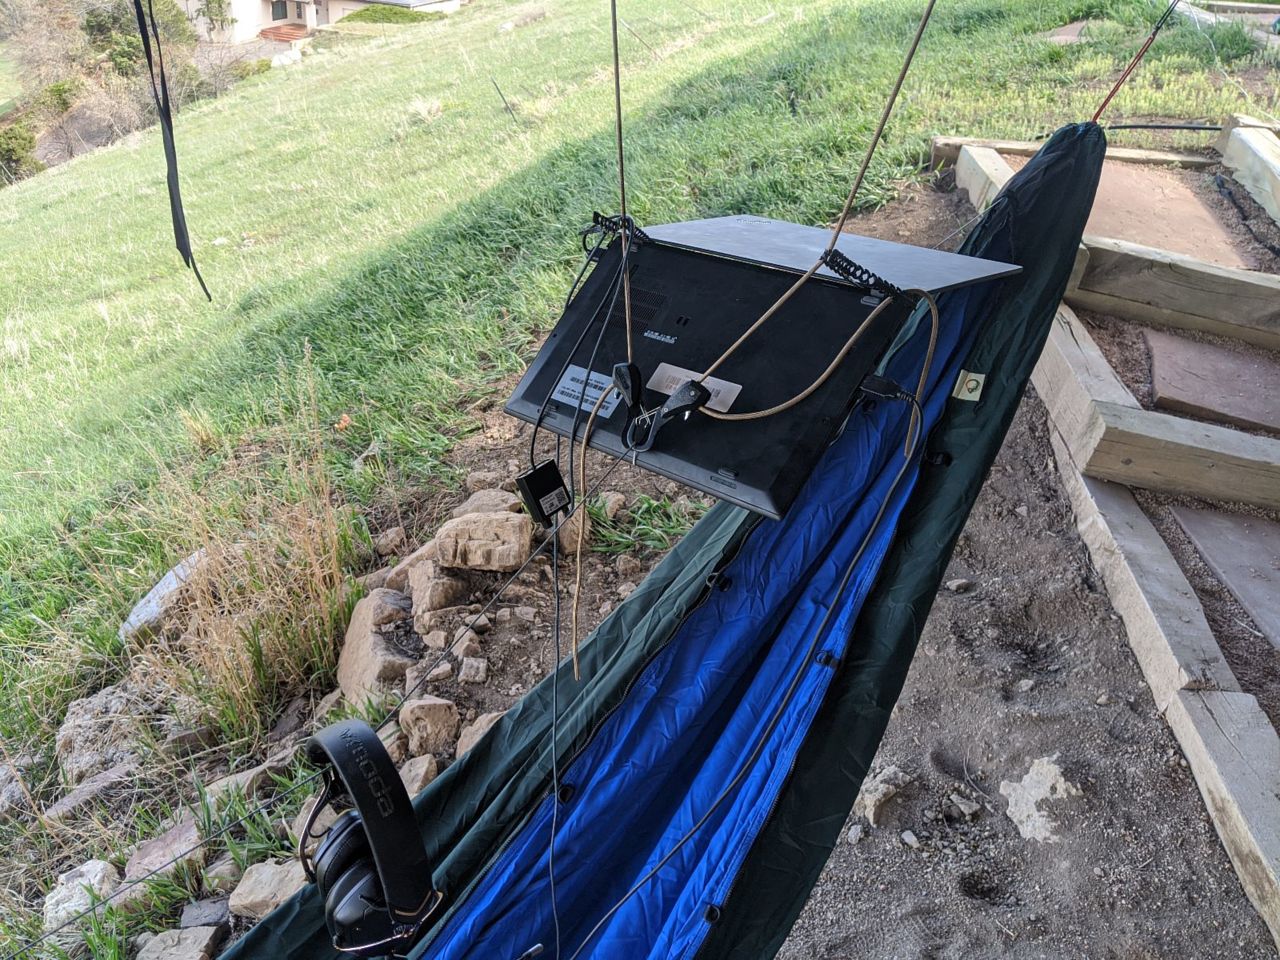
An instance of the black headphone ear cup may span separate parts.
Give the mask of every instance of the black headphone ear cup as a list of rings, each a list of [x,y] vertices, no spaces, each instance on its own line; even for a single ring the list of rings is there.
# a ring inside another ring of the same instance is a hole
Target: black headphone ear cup
[[[341,948],[349,948],[364,944],[377,944],[391,939],[395,931],[376,870],[370,863],[361,863],[336,877],[333,887],[326,899],[326,920],[337,945]],[[381,949],[372,955],[383,956],[386,949]]]
[[[322,897],[327,897],[337,880],[355,863],[370,856],[368,839],[359,816],[355,811],[347,811],[338,817],[325,835],[313,857],[317,888]]]

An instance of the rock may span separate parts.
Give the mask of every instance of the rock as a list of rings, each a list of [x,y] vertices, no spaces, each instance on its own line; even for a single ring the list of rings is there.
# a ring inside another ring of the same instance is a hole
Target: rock
[[[229,854],[222,857],[206,869],[204,877],[204,884],[207,891],[228,894],[233,891],[240,881],[243,871]]]
[[[310,711],[310,705],[306,697],[297,697],[289,702],[266,736],[266,740],[270,744],[277,745],[291,738],[305,727]]]
[[[263,789],[274,783],[275,778],[286,773],[296,752],[296,746],[270,757],[261,764],[247,770],[232,774],[210,783],[205,788],[205,794],[209,802],[215,809],[219,809],[236,795],[242,795],[247,799],[256,798]]]
[[[616,591],[619,598],[625,600],[639,586],[633,582],[626,582],[618,585]]]
[[[499,721],[506,711],[498,711],[482,715],[462,730],[457,742],[456,756],[460,758],[474,746]]]
[[[194,727],[171,726],[160,745],[161,751],[170,757],[183,757],[215,745],[218,740],[218,732],[212,725],[203,725]]]
[[[405,688],[406,694],[411,696],[417,691],[421,691],[426,684],[440,682],[450,679],[453,674],[453,666],[447,661],[440,661],[430,660],[420,662],[407,672],[405,678]]]
[[[252,865],[246,869],[242,878],[230,896],[229,911],[234,916],[260,920],[294,894],[306,886],[308,882],[300,862],[294,858],[281,862],[269,861]]]
[[[412,609],[416,628],[419,633],[430,632],[433,628],[430,613],[450,609],[465,601],[470,592],[469,585],[462,578],[440,574],[433,562],[426,562],[412,569],[409,574],[409,592],[413,598]]]
[[[308,838],[307,848],[313,851],[318,844],[323,835],[335,821],[338,815],[330,804],[326,804],[317,815],[315,822],[311,828],[312,837]],[[290,835],[295,842],[300,839],[307,826],[307,821],[314,805],[320,798],[319,793],[310,797],[303,803],[299,812],[290,825]]]
[[[921,845],[920,841],[916,836],[912,830],[905,830],[900,834],[902,843],[912,849],[919,849]]]
[[[492,629],[492,625],[486,614],[480,613],[472,618],[468,623],[476,633],[482,635],[488,633]]]
[[[377,601],[372,595],[359,600],[353,611],[339,658],[337,679],[346,701],[360,706],[371,700],[377,701],[387,693],[391,685],[403,678],[406,670],[417,661],[403,653],[374,629],[372,618]]]
[[[413,604],[409,597],[402,593],[383,587],[371,591],[366,598],[370,603],[369,620],[374,627],[383,626],[408,619],[412,614]]]
[[[521,499],[513,493],[500,489],[482,489],[473,492],[463,504],[453,510],[451,516],[456,519],[467,515],[481,513],[518,512],[522,510]]]
[[[955,593],[966,593],[972,590],[975,586],[974,581],[964,578],[957,578],[946,581],[945,586],[948,591]]]
[[[421,636],[424,645],[427,649],[438,650],[444,650],[448,644],[448,634],[442,630],[433,630]]]
[[[620,554],[615,561],[615,568],[619,577],[625,580],[635,580],[643,576],[646,566],[638,559],[627,554]]]
[[[57,802],[44,810],[44,818],[54,822],[62,822],[82,811],[108,799],[112,795],[128,787],[138,770],[138,763],[130,761],[111,768],[87,779]]]
[[[1094,701],[1097,706],[1105,706],[1111,704],[1111,698],[1107,692],[1103,692]]]
[[[356,582],[367,592],[386,586],[388,580],[393,568],[383,567],[357,578]]]
[[[1034,679],[1028,678],[1024,678],[1019,680],[1015,686],[1018,691],[1024,693],[1030,692],[1034,688],[1035,684]]]
[[[317,703],[313,711],[311,728],[314,729],[324,725],[327,719],[342,707],[344,699],[343,691],[339,688],[322,697]]]
[[[849,829],[846,834],[846,841],[853,844],[860,842],[864,834],[864,829],[861,823],[855,823]]]
[[[410,750],[415,756],[431,753],[447,751],[454,741],[460,721],[458,709],[452,701],[432,696],[424,696],[407,702],[401,709],[399,722],[408,735]]]
[[[125,867],[124,876],[125,881],[133,881],[150,874],[167,877],[183,870],[196,870],[204,865],[205,849],[201,844],[201,834],[195,821],[187,821],[174,826],[161,835],[138,845],[128,859]]]
[[[47,934],[94,906],[95,902],[110,896],[119,886],[121,879],[118,871],[111,863],[99,860],[91,860],[59,876],[57,883],[46,896],[43,907],[43,929]],[[53,942],[66,947],[78,942],[80,938],[76,923],[67,929],[52,937]]]
[[[421,635],[437,632],[448,632],[460,621],[464,621],[470,616],[469,607],[458,605],[430,611],[417,618],[415,624],[415,630]]]
[[[965,817],[971,818],[977,814],[982,808],[980,804],[956,792],[953,792],[948,796],[951,801]]]
[[[470,473],[465,480],[465,485],[468,492],[474,493],[482,490],[498,488],[514,492],[515,486],[513,478],[504,471],[496,470],[478,470]]]
[[[31,764],[29,758],[16,758],[12,763],[0,762],[0,820],[5,820],[28,807],[28,797],[23,778]]]
[[[136,960],[212,960],[227,933],[227,926],[196,926],[183,929],[164,931],[151,938],[138,952]]]
[[[1018,782],[1002,781],[999,792],[1008,799],[1007,815],[1014,822],[1023,838],[1045,843],[1059,841],[1054,832],[1056,825],[1046,812],[1039,809],[1039,804],[1044,801],[1082,795],[1079,787],[1066,781],[1056,761],[1058,754],[1034,760],[1026,775]]]
[[[591,542],[592,524],[589,514],[585,507],[581,507],[564,519],[559,526],[557,534],[560,550],[575,556],[578,549],[580,530],[582,538],[581,542],[583,551],[588,550]]]
[[[377,732],[379,737],[386,749],[393,763],[398,764],[407,759],[409,755],[409,739],[397,722],[393,721]]]
[[[373,540],[374,549],[378,556],[383,557],[401,554],[408,543],[404,526],[394,526],[378,534]]]
[[[203,548],[193,553],[169,570],[134,607],[118,630],[118,637],[126,643],[140,642],[159,633],[181,599],[187,584],[206,562],[207,552]]]
[[[464,658],[461,662],[458,678],[459,683],[482,684],[488,681],[488,661],[480,658]]]
[[[127,682],[103,688],[91,696],[73,701],[69,706],[55,739],[56,756],[65,781],[73,787],[89,777],[113,767],[140,759],[139,737],[144,731],[146,718],[155,712],[154,703],[142,696]]]
[[[882,770],[872,778],[864,783],[855,801],[854,814],[864,816],[872,826],[878,826],[877,819],[884,804],[903,788],[912,782],[913,778],[895,765],[890,765]]]
[[[516,617],[526,622],[534,623],[536,616],[536,609],[531,606],[519,606],[514,609]]]
[[[455,631],[451,646],[455,647],[461,644],[474,644],[479,645],[481,641],[480,636],[468,624],[460,627]]]
[[[423,789],[434,780],[438,773],[438,761],[431,753],[409,759],[400,769],[400,775],[410,796],[415,796]]]
[[[230,919],[228,898],[224,897],[201,900],[186,904],[181,912],[180,927],[186,929],[197,927],[227,927]]]
[[[533,526],[530,517],[522,513],[501,512],[472,514],[448,521],[440,529],[437,535],[439,562],[443,567],[508,572],[516,571],[529,557],[532,547]]]
[[[608,491],[601,494],[600,498],[604,514],[607,519],[612,520],[616,518],[626,507],[626,497],[623,493],[615,491]]]
[[[384,585],[388,588],[402,592],[408,592],[408,576],[412,570],[423,563],[434,560],[436,556],[436,543],[432,539],[399,562],[388,574]]]
[[[477,641],[479,639],[472,633],[469,638],[456,643],[451,648],[451,652],[461,659],[473,659],[481,657],[483,653],[483,649]]]

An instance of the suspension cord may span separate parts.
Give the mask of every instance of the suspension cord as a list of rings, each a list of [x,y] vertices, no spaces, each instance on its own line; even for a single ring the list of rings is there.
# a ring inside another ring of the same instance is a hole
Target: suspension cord
[[[1172,0],[1155,24],[1149,35],[1131,60],[1114,85],[1101,102],[1092,118],[1092,123],[1097,123],[1109,104],[1129,78],[1151,47],[1177,7],[1180,0]]]
[[[614,94],[616,155],[620,211],[622,278],[627,356],[627,362],[632,363],[634,359],[629,261],[631,233],[627,202],[623,124],[621,93],[620,49],[619,44],[617,0],[610,0]]]
[[[934,10],[937,0],[928,0],[899,72],[881,114],[840,214],[833,227],[829,240],[815,263],[803,274],[715,361],[702,373],[696,382],[703,383],[795,295],[826,263],[832,254],[845,227],[872,161]],[[705,406],[699,409],[704,413],[709,413]]]
[[[569,960],[578,960],[591,941],[617,912],[669,863],[672,858],[708,823],[718,808],[735,792],[762,754],[767,743],[788,709],[800,686],[805,668],[811,661],[831,622],[856,569],[910,465],[914,461],[921,431],[913,425],[924,423],[921,407],[938,335],[938,314],[932,311],[930,344],[914,394],[908,395],[911,411],[902,462],[864,537],[843,573],[832,602],[827,608],[802,657],[797,664],[782,698],[737,771],[697,821],[673,845],[652,868],[640,877],[588,932]]]

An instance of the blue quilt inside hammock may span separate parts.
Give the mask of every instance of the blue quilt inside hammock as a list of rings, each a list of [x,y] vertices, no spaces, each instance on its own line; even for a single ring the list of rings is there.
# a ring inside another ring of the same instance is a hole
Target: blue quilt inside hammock
[[[547,958],[686,958],[694,955],[752,842],[767,819],[824,693],[863,599],[870,588],[914,479],[922,443],[898,484],[910,410],[903,402],[860,403],[784,520],[761,522],[703,605],[691,613],[579,755],[561,766],[566,798],[554,812],[555,914],[549,873],[554,801],[550,796],[532,814],[477,885],[415,957],[514,960],[539,943]],[[924,401],[924,435],[948,400],[991,289],[974,287],[942,297],[939,339]],[[929,332],[928,322],[918,323],[886,364],[885,373],[910,390],[917,382]],[[851,560],[868,535],[867,547],[817,647],[812,642]],[[764,745],[728,797],[690,834],[760,745]],[[669,855],[659,870],[591,933],[632,888]],[[873,532],[871,528],[882,505],[887,509]]]

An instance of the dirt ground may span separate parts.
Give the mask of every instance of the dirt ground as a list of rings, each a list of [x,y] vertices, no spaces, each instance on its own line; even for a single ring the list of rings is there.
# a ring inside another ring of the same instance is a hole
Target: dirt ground
[[[854,817],[781,954],[786,960],[1009,957],[1160,958],[1177,956],[1259,958],[1276,956],[1271,936],[1246,899],[1210,823],[1195,784],[1154,703],[1078,536],[1052,460],[1043,406],[1028,396],[958,546],[948,577],[973,581],[967,592],[941,591],[874,769],[896,764],[914,780],[885,804],[877,827]],[[548,671],[553,658],[549,563],[539,563],[514,585],[482,646],[491,668],[488,684],[432,683],[430,692],[456,699],[467,717],[506,707]],[[854,223],[852,230],[885,239],[952,247],[949,235],[974,215],[970,206],[944,187],[912,186],[900,201]],[[1079,794],[1039,802],[1050,821],[1051,842],[1024,839],[1006,810],[1001,781],[1020,781],[1039,758],[1053,758]],[[584,633],[621,599],[661,554],[643,550],[616,557],[592,552],[585,561],[580,613]],[[527,459],[528,428],[500,414],[500,389],[483,414],[483,426],[459,451],[460,467],[509,475]],[[632,507],[641,493],[697,506],[702,496],[623,464],[599,488],[623,492]],[[428,512],[439,516],[453,501],[425,505],[410,526],[425,531]],[[571,596],[572,564],[565,560],[560,578],[566,613]],[[958,812],[951,794],[981,805],[971,817]],[[532,608],[532,630],[514,606]],[[603,467],[593,455],[592,483]],[[904,843],[903,831],[914,833],[915,848]],[[492,587],[477,583],[476,601]]]

